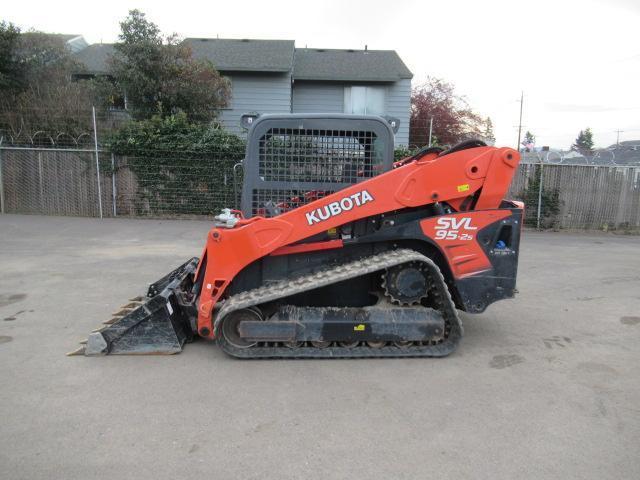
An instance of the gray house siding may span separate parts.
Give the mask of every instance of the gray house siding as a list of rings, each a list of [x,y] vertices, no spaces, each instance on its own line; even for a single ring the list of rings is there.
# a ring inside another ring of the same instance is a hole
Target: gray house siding
[[[293,85],[292,113],[342,113],[344,109],[344,88],[352,83],[338,83],[297,81]],[[404,146],[408,145],[409,131],[410,105],[411,79],[403,79],[393,83],[386,84],[385,101],[385,115],[400,119],[399,130],[395,137],[396,146]],[[379,86],[379,83],[358,83],[358,85],[370,85]]]
[[[293,84],[293,94],[292,113],[342,113],[344,109],[344,85],[340,83],[314,82],[302,82],[298,81]]]
[[[411,79],[402,79],[389,85],[387,89],[386,100],[386,114],[400,120],[400,126],[395,138],[396,146],[408,146],[409,136],[410,105],[411,89]]]
[[[183,41],[191,48],[195,59],[212,61],[220,73],[232,79],[232,96],[229,106],[220,112],[219,119],[226,128],[237,133],[245,132],[240,126],[240,117],[246,113],[342,113],[345,108],[345,86],[373,86],[385,88],[384,102],[380,91],[371,90],[371,96],[361,88],[348,90],[348,110],[354,112],[368,110],[399,118],[401,122],[395,145],[407,145],[409,134],[410,82],[413,75],[396,52],[391,50],[316,49],[312,48],[296,49],[294,40],[276,40],[189,38]],[[96,44],[81,48],[87,42],[79,35],[62,35],[71,45],[80,68],[74,74],[75,79],[111,74],[110,58],[114,52],[114,44]]]
[[[242,73],[235,73],[221,72],[231,80],[232,91],[230,104],[228,108],[221,110],[220,119],[225,127],[230,131],[236,133],[244,133],[240,125],[240,117],[244,114],[252,112],[263,113],[291,113],[291,85],[290,74]]]

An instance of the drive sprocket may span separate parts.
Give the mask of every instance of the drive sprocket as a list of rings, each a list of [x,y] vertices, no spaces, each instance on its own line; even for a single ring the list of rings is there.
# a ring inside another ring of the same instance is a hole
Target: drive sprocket
[[[386,296],[390,299],[392,303],[399,305],[416,305],[426,298],[433,283],[428,273],[421,262],[411,262],[394,266],[385,270],[382,276],[382,287]]]

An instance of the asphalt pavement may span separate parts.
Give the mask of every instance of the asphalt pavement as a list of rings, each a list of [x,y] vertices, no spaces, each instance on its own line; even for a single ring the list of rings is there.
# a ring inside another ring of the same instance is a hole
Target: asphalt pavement
[[[640,237],[597,233],[525,233],[522,243],[517,299],[494,303],[483,315],[463,315],[466,335],[456,353],[445,359],[242,361],[225,356],[212,342],[195,342],[174,356],[84,358],[64,355],[128,298],[144,292],[147,285],[201,250],[210,223],[199,221],[108,219],[0,215],[0,478],[13,479],[304,479],[638,479],[640,474]]]

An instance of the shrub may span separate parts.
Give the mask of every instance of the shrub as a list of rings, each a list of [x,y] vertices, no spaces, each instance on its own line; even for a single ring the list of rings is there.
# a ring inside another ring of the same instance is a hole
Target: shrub
[[[538,201],[540,196],[541,204],[541,228],[553,228],[557,223],[557,216],[560,210],[559,190],[545,188],[543,183],[541,195],[540,194],[540,183],[542,171],[538,165],[534,175],[528,179],[527,186],[519,196],[522,201],[524,201],[528,214],[525,219],[525,225],[535,227],[537,226]]]
[[[236,202],[233,179],[233,165],[243,159],[245,151],[245,143],[243,139],[224,130],[215,124],[201,124],[189,122],[185,114],[180,113],[163,118],[155,116],[148,120],[129,122],[109,137],[106,147],[112,152],[126,157],[126,166],[135,174],[138,184],[136,203],[138,208],[150,214],[184,214],[207,215],[214,214],[224,207],[233,207]]]

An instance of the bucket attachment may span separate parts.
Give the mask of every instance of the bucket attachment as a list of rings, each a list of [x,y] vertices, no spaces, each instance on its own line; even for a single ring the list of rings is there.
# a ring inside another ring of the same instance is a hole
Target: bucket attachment
[[[104,322],[105,326],[92,332],[81,347],[66,355],[79,355],[94,356],[120,354],[172,354],[181,352],[185,342],[192,340],[193,332],[190,323],[190,318],[195,315],[195,308],[189,303],[194,274],[198,264],[198,258],[193,258],[164,277],[149,286],[147,297],[135,297],[113,314],[113,318]]]

